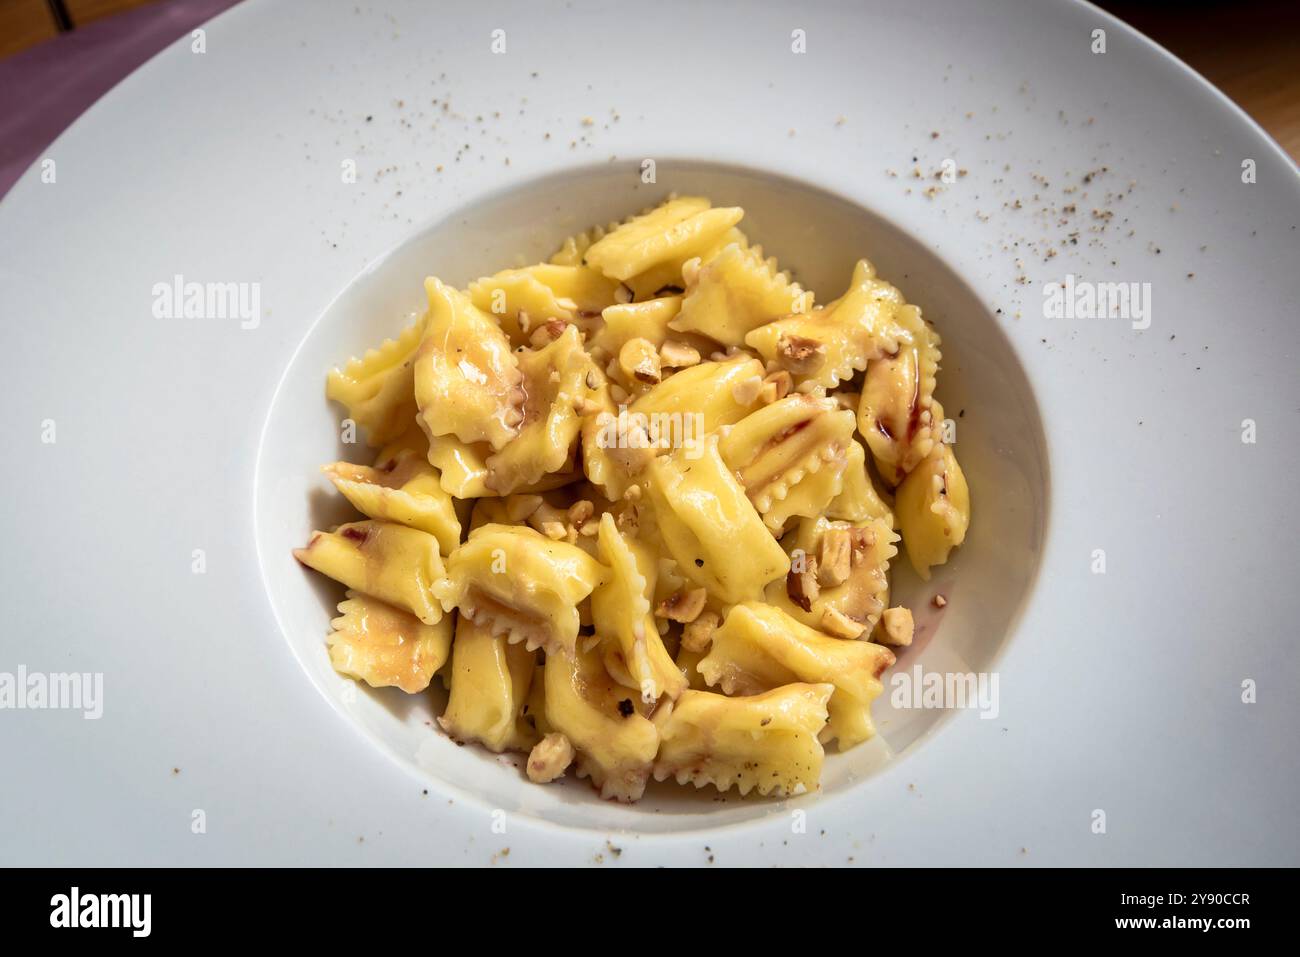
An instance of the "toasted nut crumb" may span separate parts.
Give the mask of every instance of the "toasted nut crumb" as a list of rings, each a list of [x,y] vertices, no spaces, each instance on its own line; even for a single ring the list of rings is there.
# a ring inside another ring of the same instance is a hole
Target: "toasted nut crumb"
[[[626,403],[629,397],[628,392],[618,385],[610,383],[609,391],[610,397],[617,403],[622,404]]]
[[[531,750],[527,763],[527,777],[535,783],[548,783],[563,775],[574,758],[574,749],[568,738],[562,733],[553,732],[546,735]]]
[[[660,603],[655,610],[655,616],[685,623],[693,622],[703,611],[707,593],[703,587],[690,590],[680,590]]]
[[[619,468],[630,476],[639,474],[653,461],[655,454],[654,450],[647,445],[634,448],[630,441],[626,447],[612,446],[604,450],[606,454]],[[640,429],[640,434],[647,435],[644,441],[649,442],[648,434]]]
[[[625,374],[638,380],[650,384],[656,384],[661,381],[661,366],[658,352],[650,341],[639,337],[628,340],[622,347],[619,356],[619,364]]]
[[[753,404],[758,398],[763,386],[763,379],[756,374],[734,384],[732,391],[733,398],[739,405],[746,406]]]
[[[551,342],[559,338],[567,327],[567,323],[557,318],[551,318],[532,332],[529,341],[534,348],[543,348]]]
[[[532,320],[529,313],[521,309],[518,313],[518,324],[522,333],[527,334],[532,327]]]
[[[594,513],[594,504],[588,500],[580,500],[572,505],[568,511],[568,520],[576,527],[581,528],[587,520],[591,518]]]
[[[906,646],[911,644],[914,631],[914,623],[911,611],[905,607],[900,606],[887,609],[883,612],[878,638],[881,644],[896,646]]]
[[[632,303],[633,299],[633,290],[624,283],[620,283],[619,287],[615,291],[615,299],[617,303],[622,304]]]
[[[711,643],[713,634],[722,621],[717,612],[705,611],[698,616],[695,620],[687,624],[683,631],[681,639],[681,646],[689,651],[697,653],[704,653]]]
[[[506,510],[509,521],[517,523],[522,522],[534,513],[543,504],[542,496],[531,494],[516,494],[508,497],[506,501]]]
[[[639,510],[637,506],[630,504],[617,514],[616,523],[620,531],[626,534],[635,535],[639,528]]]
[[[797,375],[810,375],[816,373],[825,362],[827,350],[825,344],[809,338],[795,335],[784,335],[779,339],[778,350],[785,368]]]
[[[545,521],[541,523],[541,532],[553,540],[563,540],[567,538],[568,531],[564,523],[556,521]]]
[[[931,601],[935,608],[944,608],[947,604],[947,599],[941,594],[936,594]]]
[[[697,365],[701,358],[698,350],[682,342],[670,339],[665,341],[660,350],[660,358],[662,366],[673,368],[684,368]]]
[[[624,499],[630,502],[634,502],[639,501],[642,495],[642,491],[639,485],[634,484],[627,487],[624,493]]]
[[[580,397],[575,405],[575,410],[582,416],[597,415],[604,410],[602,406],[586,397]]]
[[[850,534],[846,528],[838,527],[830,527],[824,534],[821,543],[818,574],[819,584],[826,587],[833,587],[842,583],[849,578],[852,550]]]
[[[834,607],[826,607],[823,613],[821,621],[821,629],[832,636],[848,639],[858,639],[865,630],[865,624],[850,618]]]
[[[810,612],[812,602],[817,600],[820,594],[820,589],[817,579],[817,561],[815,557],[808,555],[804,559],[805,569],[801,572],[796,572],[793,565],[787,576],[787,593],[792,602],[804,610]]]
[[[790,393],[793,387],[793,380],[789,371],[782,369],[767,375],[763,380],[760,398],[764,404],[770,404],[783,398]]]
[[[867,554],[875,545],[875,535],[872,529],[864,527],[853,527],[848,530],[851,550],[851,567],[857,567],[862,564]]]
[[[560,308],[571,314],[578,311],[577,303],[573,299],[565,297],[557,297],[555,301]]]

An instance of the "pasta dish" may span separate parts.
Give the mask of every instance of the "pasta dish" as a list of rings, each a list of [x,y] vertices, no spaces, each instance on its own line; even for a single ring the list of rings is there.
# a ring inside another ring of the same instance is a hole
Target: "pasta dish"
[[[969,494],[935,390],[941,342],[931,323],[865,260],[858,261],[840,298],[821,304],[739,230],[744,210],[680,196],[626,220],[567,239],[548,262],[498,272],[460,289],[426,278],[428,309],[411,327],[327,376],[327,392],[374,451],[371,465],[335,462],[323,472],[362,517],[312,537],[296,558],[347,588],[327,642],[334,669],[368,685],[422,694],[436,677],[449,689],[440,729],[457,741],[526,754],[526,776],[545,784],[573,769],[608,798],[634,802],[652,778],[767,795],[794,795],[817,789],[826,745],[848,750],[874,736],[871,707],[898,649],[914,637],[911,610],[891,604],[889,570],[902,548],[922,579],[962,543],[970,520]]]

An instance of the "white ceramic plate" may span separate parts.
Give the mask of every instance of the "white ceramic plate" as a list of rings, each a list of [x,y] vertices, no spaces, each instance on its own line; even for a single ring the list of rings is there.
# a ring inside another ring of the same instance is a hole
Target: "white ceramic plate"
[[[1300,183],[1293,165],[1241,112],[1175,60],[1095,8],[1066,2],[700,5],[665,1],[654,8],[597,4],[244,4],[208,25],[202,54],[179,42],[119,86],[51,147],[55,182],[34,167],[0,206],[0,264],[9,430],[0,671],[103,673],[103,717],[51,710],[0,710],[0,742],[13,770],[0,794],[0,863],[25,863],[1186,864],[1300,863],[1293,821],[1297,594],[1293,582],[1296,374]],[[341,453],[323,371],[400,327],[428,272],[456,282],[547,252],[567,234],[659,199],[672,190],[746,207],[745,228],[825,298],[846,282],[852,260],[866,254],[936,321],[945,339],[941,385],[977,510],[968,544],[930,587],[903,576],[896,595],[915,604],[925,633],[895,669],[997,674],[998,715],[878,706],[879,740],[827,762],[823,792],[790,801],[748,801],[657,786],[634,808],[598,801],[584,782],[531,787],[510,761],[453,745],[430,726],[427,699],[356,691],[329,669],[322,642],[335,594],[287,554],[335,509],[315,468]],[[1150,320],[1046,318],[1043,285],[1070,275],[1081,281],[1149,284]],[[184,280],[260,284],[260,322],[155,317],[154,286]],[[925,604],[936,588],[950,599],[942,614]]]

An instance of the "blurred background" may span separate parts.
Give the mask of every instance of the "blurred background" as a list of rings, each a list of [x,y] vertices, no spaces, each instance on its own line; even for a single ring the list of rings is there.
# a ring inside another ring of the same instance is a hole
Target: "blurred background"
[[[70,123],[104,93],[159,50],[237,2],[233,0],[0,0],[0,196]],[[1300,158],[1300,0],[1100,0],[1098,4],[1163,45],[1220,88],[1260,123],[1295,159]]]

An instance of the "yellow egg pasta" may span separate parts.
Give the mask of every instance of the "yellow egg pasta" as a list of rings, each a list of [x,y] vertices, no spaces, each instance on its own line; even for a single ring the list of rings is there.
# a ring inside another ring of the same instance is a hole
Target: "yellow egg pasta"
[[[446,577],[432,587],[446,612],[454,608],[495,635],[504,634],[511,643],[522,642],[531,650],[573,651],[580,624],[578,606],[605,577],[604,568],[585,551],[567,542],[552,540],[527,526],[488,524],[475,529],[447,560]]]
[[[821,735],[823,741],[838,740],[843,751],[875,735],[870,716],[870,704],[884,690],[879,677],[896,659],[888,648],[866,641],[849,641],[829,636],[803,624],[773,606],[759,603],[747,603],[731,608],[723,625],[715,632],[709,654],[698,663],[698,671],[709,685],[717,685],[728,695],[756,694],[796,681],[833,684],[836,689],[828,704],[829,719]]]
[[[438,723],[457,741],[478,743],[494,752],[529,749],[536,738],[535,730],[524,720],[523,714],[536,668],[536,655],[520,645],[508,643],[505,637],[497,635],[464,616],[460,616],[457,625],[451,663],[450,689],[447,707]]]
[[[760,795],[794,796],[816,790],[825,753],[818,737],[828,718],[828,702],[836,688],[830,684],[789,683],[762,694],[734,697],[705,691],[687,690],[657,722],[661,740],[653,771],[656,780],[675,779],[679,784],[712,785],[720,791],[736,788],[742,796],[755,789]]]
[[[887,670],[923,630],[905,603],[891,607],[890,571],[901,549],[924,580],[965,540],[971,521],[970,490],[946,433],[937,396],[941,338],[920,310],[861,258],[844,293],[822,305],[741,231],[742,208],[716,207],[703,196],[671,196],[657,206],[568,237],[548,261],[487,272],[463,289],[425,278],[426,311],[387,341],[327,374],[327,395],[374,450],[322,466],[324,476],[361,517],[310,537],[298,562],[342,584],[325,649],[336,672],[370,687],[424,694],[436,673],[449,690],[434,732],[496,752],[527,753],[519,773],[539,785],[562,779],[570,768],[608,800],[639,801],[651,779],[745,795],[792,797],[818,790],[826,745],[848,750],[877,734],[871,711]]]
[[[331,622],[333,630],[328,639],[331,664],[340,674],[360,680],[376,688],[394,686],[413,695],[427,688],[434,674],[448,659],[452,641],[452,617],[444,616],[435,624],[426,624],[413,614],[349,589],[346,600],[338,605],[339,617]]]

